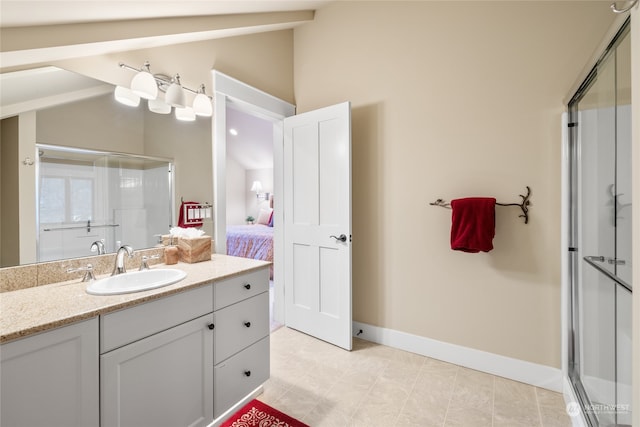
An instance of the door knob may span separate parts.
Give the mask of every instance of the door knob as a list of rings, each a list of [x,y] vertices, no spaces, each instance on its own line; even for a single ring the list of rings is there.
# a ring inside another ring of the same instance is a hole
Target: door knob
[[[347,238],[348,237],[344,234],[339,235],[341,236],[337,236],[331,235],[330,238],[334,238],[336,241],[345,242],[346,242]]]

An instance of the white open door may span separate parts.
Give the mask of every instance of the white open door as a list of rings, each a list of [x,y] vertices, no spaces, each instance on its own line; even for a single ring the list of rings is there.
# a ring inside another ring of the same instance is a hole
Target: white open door
[[[348,350],[352,349],[351,226],[351,136],[350,103],[346,102],[284,119],[284,155],[283,170],[284,192],[284,266],[285,288],[285,319],[288,326]]]

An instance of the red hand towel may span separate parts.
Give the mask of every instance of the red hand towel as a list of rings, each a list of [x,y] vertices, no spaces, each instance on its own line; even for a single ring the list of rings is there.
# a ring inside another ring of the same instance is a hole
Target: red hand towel
[[[469,198],[451,200],[452,214],[451,239],[451,249],[467,252],[476,253],[480,251],[487,252],[493,249],[492,240],[495,234],[495,198],[486,198],[473,197]]]
[[[178,226],[182,228],[198,227],[202,227],[203,222],[199,220],[189,219],[185,217],[185,206],[188,212],[190,206],[196,207],[200,203],[194,202],[182,202],[181,206],[179,210],[179,215]]]

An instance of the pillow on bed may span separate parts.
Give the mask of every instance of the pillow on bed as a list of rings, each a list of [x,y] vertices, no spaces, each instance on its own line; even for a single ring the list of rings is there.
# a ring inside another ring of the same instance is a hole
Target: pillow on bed
[[[269,223],[272,211],[272,209],[260,209],[260,210],[257,221],[258,224],[267,225]]]
[[[272,210],[269,221],[268,225],[269,227],[273,227],[274,219],[274,215],[273,210]]]

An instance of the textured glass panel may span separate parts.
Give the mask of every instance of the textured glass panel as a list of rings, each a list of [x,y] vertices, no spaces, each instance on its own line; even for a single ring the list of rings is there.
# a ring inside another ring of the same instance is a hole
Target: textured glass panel
[[[45,176],[41,178],[40,184],[39,211],[41,223],[61,223],[65,221],[66,214],[65,210],[66,190],[64,178],[48,177]]]
[[[93,219],[93,180],[89,179],[84,179],[72,178],[70,181],[70,196],[71,218],[72,221],[87,221]]]

